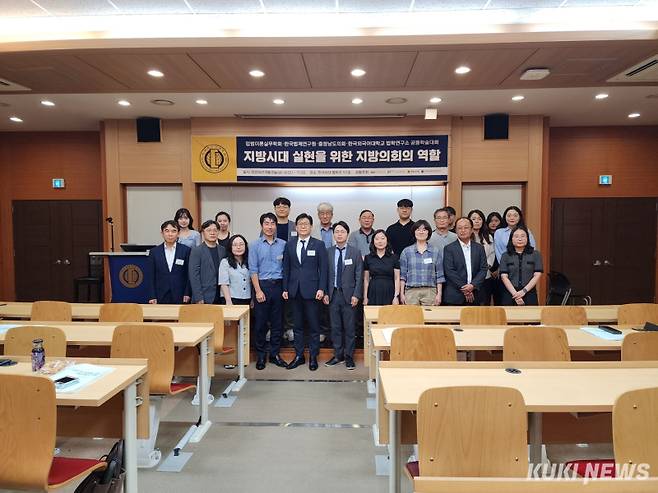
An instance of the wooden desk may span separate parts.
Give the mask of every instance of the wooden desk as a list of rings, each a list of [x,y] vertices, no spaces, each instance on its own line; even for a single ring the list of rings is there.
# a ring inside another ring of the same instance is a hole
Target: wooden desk
[[[81,363],[89,363],[112,367],[114,371],[98,379],[79,391],[72,393],[56,393],[56,402],[58,406],[80,406],[99,407],[116,395],[123,392],[124,400],[123,426],[125,445],[125,466],[126,472],[125,487],[126,493],[137,493],[138,489],[137,474],[137,407],[140,403],[137,398],[137,381],[147,373],[147,361],[142,359],[75,359]],[[30,358],[22,357],[11,357],[19,362],[16,366],[0,367],[0,374],[32,374]]]
[[[244,367],[249,364],[249,339],[250,313],[249,306],[241,305],[234,305],[230,306],[222,306],[225,321],[238,321],[238,357],[239,379],[232,386],[231,390],[239,391],[246,382]],[[180,305],[150,304],[141,304],[145,321],[161,321],[174,322],[178,321]],[[0,302],[0,318],[30,320],[32,302]],[[71,303],[73,320],[83,320],[98,321],[101,303]]]
[[[378,379],[381,383],[385,407],[389,414],[389,421],[391,469],[389,480],[389,492],[396,493],[400,491],[400,411],[416,410],[420,395],[428,388],[476,385],[504,386],[518,389],[523,396],[528,412],[533,413],[530,418],[530,463],[536,463],[541,447],[541,412],[610,412],[616,400],[621,394],[633,390],[658,386],[658,362],[590,362],[544,363],[467,362],[445,363],[381,362]],[[511,374],[504,370],[511,365],[521,370],[521,374]]]
[[[365,306],[364,311],[364,365],[370,367],[369,377],[374,380],[376,370],[372,366],[374,358],[368,330],[378,323],[379,306]],[[434,307],[423,307],[425,318],[425,323],[432,324],[459,324],[462,306],[436,306]],[[509,324],[540,324],[542,305],[539,306],[516,306],[504,307]],[[617,313],[619,305],[589,305],[583,307],[586,311],[589,323],[617,323]],[[0,317],[2,313],[2,307],[0,307]]]
[[[208,416],[208,396],[209,390],[208,365],[209,341],[214,332],[214,324],[192,324],[166,323],[172,330],[175,347],[192,347],[199,346],[200,355],[199,362],[199,383],[200,413],[201,421],[190,441],[199,442],[211,425]],[[16,325],[46,325],[59,328],[65,332],[67,344],[76,345],[101,346],[111,346],[114,328],[123,324],[117,323],[83,322],[43,322],[11,321],[10,323]],[[0,333],[0,344],[4,344],[5,333]]]

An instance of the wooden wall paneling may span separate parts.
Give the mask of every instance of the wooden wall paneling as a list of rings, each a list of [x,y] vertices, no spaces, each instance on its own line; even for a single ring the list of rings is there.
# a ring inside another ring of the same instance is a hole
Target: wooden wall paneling
[[[8,134],[4,133],[0,133],[0,234],[2,238],[3,247],[0,251],[0,294],[0,298],[6,300],[15,300],[14,277],[13,250],[13,226],[12,221],[10,167]]]
[[[463,167],[463,153],[462,149],[463,137],[463,117],[452,117],[451,137],[452,147],[451,160],[449,170],[446,200],[446,204],[454,207],[458,215],[463,215],[462,206]]]
[[[527,178],[524,209],[524,213],[528,226],[532,228],[540,252],[543,244],[542,227],[542,187],[543,169],[542,171],[543,157],[544,125],[542,116],[530,116],[528,119],[528,141]]]
[[[551,267],[550,263],[551,253],[550,249],[551,241],[551,204],[549,178],[550,178],[550,121],[549,117],[543,117],[542,142],[542,174],[541,197],[540,207],[541,213],[541,235],[540,250],[543,254],[544,272],[548,273]],[[540,281],[539,293],[547,293],[547,276],[543,275]]]

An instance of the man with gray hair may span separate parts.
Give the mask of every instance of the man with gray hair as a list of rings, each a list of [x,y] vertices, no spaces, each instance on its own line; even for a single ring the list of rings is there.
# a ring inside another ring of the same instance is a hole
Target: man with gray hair
[[[320,202],[317,207],[317,211],[319,222],[319,226],[320,238],[328,249],[333,245],[333,232],[332,228],[333,210],[332,204],[327,202]]]

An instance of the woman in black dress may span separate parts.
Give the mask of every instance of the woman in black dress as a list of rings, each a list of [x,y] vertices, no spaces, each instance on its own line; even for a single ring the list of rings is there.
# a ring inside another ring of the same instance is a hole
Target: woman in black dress
[[[370,246],[370,253],[364,257],[364,295],[363,305],[373,305],[377,306],[395,304],[399,303],[398,297],[400,292],[400,269],[398,257],[393,254],[385,231],[379,228],[374,234]]]

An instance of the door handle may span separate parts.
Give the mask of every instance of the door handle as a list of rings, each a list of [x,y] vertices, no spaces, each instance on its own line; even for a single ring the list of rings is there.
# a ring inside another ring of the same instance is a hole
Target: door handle
[[[596,260],[593,262],[593,266],[601,266],[602,264],[600,260]]]
[[[65,259],[64,262],[65,265],[70,265],[71,263],[69,259]]]
[[[608,260],[604,260],[604,265],[607,266],[614,266],[614,264]]]
[[[62,263],[61,259],[59,259],[55,261],[54,264],[57,265],[61,264]]]

